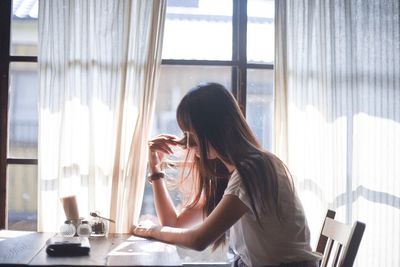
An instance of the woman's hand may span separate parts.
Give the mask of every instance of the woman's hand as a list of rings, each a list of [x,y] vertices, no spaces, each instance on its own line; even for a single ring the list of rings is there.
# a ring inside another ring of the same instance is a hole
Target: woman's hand
[[[155,237],[154,236],[155,231],[159,231],[161,227],[162,226],[152,225],[144,225],[140,224],[138,225],[133,225],[132,228],[132,235],[138,236],[139,237],[151,239]]]
[[[204,221],[203,223],[188,228],[164,226],[155,225],[151,222],[148,223],[144,222],[138,225],[134,225],[132,228],[132,233],[133,235],[145,238],[152,239],[167,243],[185,247],[200,251],[203,250],[223,234],[247,212],[249,212],[248,208],[237,196],[229,195],[225,195],[212,212]]]
[[[151,173],[155,173],[160,172],[162,171],[160,165],[163,159],[165,154],[173,154],[173,150],[172,150],[171,146],[177,146],[178,137],[173,135],[166,134],[162,134],[148,141],[149,149],[149,168]]]

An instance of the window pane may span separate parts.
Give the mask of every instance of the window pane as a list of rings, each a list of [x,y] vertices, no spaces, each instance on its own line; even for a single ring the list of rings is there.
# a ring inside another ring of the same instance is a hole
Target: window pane
[[[163,45],[163,59],[187,59],[210,60],[231,60],[232,56],[232,0],[168,0]]]
[[[32,63],[19,62],[10,64],[10,84],[9,107],[9,131],[8,135],[9,141],[8,158],[37,158],[37,141],[38,119],[38,112],[37,108],[38,98],[38,82],[37,63]]]
[[[214,82],[221,83],[229,89],[231,88],[231,67],[197,66],[184,66],[162,65],[154,120],[151,136],[155,136],[161,133],[170,133],[180,136],[181,132],[176,121],[176,109],[181,99],[188,90],[201,83],[210,82]],[[178,252],[185,263],[204,262],[227,262],[227,246],[217,249],[213,254],[209,248],[202,252],[198,252],[181,248],[178,248]],[[153,202],[152,187],[147,183],[145,189],[140,220],[151,220],[157,223],[156,214]],[[177,190],[170,187],[169,192],[176,206],[179,206],[181,198]],[[167,175],[173,179],[178,175],[177,171],[171,170],[167,170]]]
[[[247,116],[247,120],[264,148],[271,150],[272,148],[273,120],[274,100],[273,85],[273,70],[255,69],[250,69],[247,73],[247,106],[246,110]]]
[[[8,214],[8,229],[17,230],[26,230],[37,231],[37,165],[9,165],[7,170],[8,188],[7,186]]]
[[[13,14],[11,24],[11,55],[31,56],[35,56],[39,53],[37,52],[38,34],[38,0],[13,0]]]
[[[253,63],[272,63],[274,60],[274,0],[248,0],[248,5],[247,9],[248,13],[247,38],[248,38],[247,49],[247,54],[248,62]]]

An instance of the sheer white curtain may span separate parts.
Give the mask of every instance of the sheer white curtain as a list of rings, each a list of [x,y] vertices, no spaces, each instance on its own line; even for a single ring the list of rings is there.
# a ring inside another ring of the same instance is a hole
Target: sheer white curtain
[[[324,214],[327,208],[338,210],[338,218],[348,223],[358,220],[366,222],[366,228],[356,261],[356,266],[400,266],[400,256],[400,119],[400,8],[398,0],[301,1],[293,0],[276,1],[276,121],[275,150],[288,164],[295,178],[311,227],[314,245],[318,236]]]
[[[161,58],[161,45],[165,8],[165,0],[137,1],[121,1],[117,0],[99,1],[89,1],[75,0],[67,1],[56,0],[52,1],[40,1],[39,14],[39,41],[40,45],[39,58],[40,81],[39,124],[39,176],[38,231],[57,231],[65,217],[59,198],[66,195],[77,195],[80,216],[89,218],[89,211],[99,210],[103,216],[111,216],[117,220],[117,231],[126,232],[129,225],[140,211],[144,185],[144,176],[146,165],[146,142],[154,108],[158,70]],[[110,212],[111,208],[118,209],[117,213]]]

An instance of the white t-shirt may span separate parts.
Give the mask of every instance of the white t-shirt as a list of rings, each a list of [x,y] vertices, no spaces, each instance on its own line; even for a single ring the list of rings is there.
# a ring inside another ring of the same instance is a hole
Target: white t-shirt
[[[225,191],[223,195],[235,195],[248,207],[248,211],[232,226],[229,232],[229,241],[230,245],[236,254],[240,256],[242,261],[248,266],[278,265],[283,263],[313,260],[319,260],[320,256],[316,253],[312,252],[310,245],[310,235],[309,230],[302,206],[296,195],[294,206],[284,199],[290,194],[290,185],[283,169],[278,169],[276,164],[274,164],[278,174],[279,184],[279,198],[281,202],[283,215],[288,219],[281,223],[276,216],[277,215],[259,212],[260,221],[263,227],[263,230],[257,221],[255,216],[252,211],[250,199],[246,191],[239,174],[236,170],[232,173]]]

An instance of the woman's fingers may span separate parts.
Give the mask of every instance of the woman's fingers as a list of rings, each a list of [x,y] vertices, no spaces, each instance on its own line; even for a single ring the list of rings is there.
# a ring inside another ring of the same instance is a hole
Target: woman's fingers
[[[149,144],[157,144],[172,145],[176,145],[177,143],[177,139],[166,139],[163,138],[159,139],[153,139],[149,141]]]
[[[158,227],[153,224],[154,225],[144,225],[138,224],[140,225],[133,225],[132,228],[132,234],[136,236],[147,238],[152,238],[152,230],[156,229]]]
[[[177,135],[167,134],[161,134],[157,136],[157,137],[169,139],[177,139],[180,137],[175,136]]]
[[[169,146],[165,144],[154,143],[149,145],[150,150],[160,151],[167,154],[172,154],[173,152],[173,151]]]
[[[161,162],[165,154],[169,155],[174,154],[174,152],[173,147],[181,145],[176,141],[178,141],[177,137],[174,135],[166,134],[162,134],[148,141],[148,145],[150,150],[149,157],[149,162],[150,166],[152,169],[156,169],[155,167]]]
[[[136,236],[143,237],[147,237],[146,234],[146,233],[145,229],[139,226],[139,225],[137,226],[133,225],[132,228],[132,234]]]
[[[156,151],[160,151],[167,154],[173,154],[173,150],[172,150],[171,146],[176,146],[178,145],[177,140],[178,140],[176,136],[172,135],[162,134],[148,141],[148,143],[150,150]]]
[[[149,140],[151,142],[164,142],[170,144],[174,144],[177,140],[181,139],[180,138],[174,135],[168,134],[161,134],[157,136],[156,137]]]

